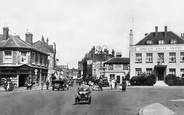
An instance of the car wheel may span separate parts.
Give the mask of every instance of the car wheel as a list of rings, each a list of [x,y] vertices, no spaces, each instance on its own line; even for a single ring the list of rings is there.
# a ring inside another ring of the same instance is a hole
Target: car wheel
[[[89,104],[91,104],[91,96],[88,101]]]

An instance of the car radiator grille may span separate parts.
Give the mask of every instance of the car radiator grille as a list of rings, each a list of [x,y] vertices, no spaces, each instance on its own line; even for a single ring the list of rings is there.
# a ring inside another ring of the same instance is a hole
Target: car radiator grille
[[[81,94],[81,98],[85,98],[85,94]]]

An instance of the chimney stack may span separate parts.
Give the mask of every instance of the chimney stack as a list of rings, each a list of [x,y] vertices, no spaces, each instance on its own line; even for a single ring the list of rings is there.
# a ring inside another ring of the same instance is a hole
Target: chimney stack
[[[165,26],[165,32],[164,37],[167,38],[167,26]]]
[[[155,26],[155,37],[159,36],[158,35],[158,28],[159,27]]]
[[[49,43],[48,36],[46,42],[48,46],[48,41]]]
[[[33,34],[29,32],[28,31],[25,35],[25,41],[30,44],[32,45],[33,43]]]
[[[115,52],[113,48],[112,51],[112,56],[115,57]]]
[[[3,39],[1,40],[7,40],[9,36],[9,28],[7,27],[3,27]]]

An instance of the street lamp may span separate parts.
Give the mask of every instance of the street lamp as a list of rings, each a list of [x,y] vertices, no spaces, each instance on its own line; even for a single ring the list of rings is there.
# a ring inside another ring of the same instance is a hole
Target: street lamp
[[[99,46],[96,46],[96,53],[97,51],[99,55],[100,53],[100,78],[101,76],[101,70],[103,69],[102,66],[102,58],[104,50],[108,49],[107,48],[107,46],[105,45],[101,46],[97,45]],[[104,74],[105,74],[105,73],[104,72]]]

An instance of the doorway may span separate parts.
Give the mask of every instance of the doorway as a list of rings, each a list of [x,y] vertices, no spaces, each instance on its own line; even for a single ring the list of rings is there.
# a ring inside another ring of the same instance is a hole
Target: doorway
[[[25,86],[25,82],[26,82],[28,74],[20,74],[19,79],[19,87],[21,87]]]
[[[157,69],[158,71],[158,80],[163,81],[164,79],[165,72],[165,68],[159,68]]]

